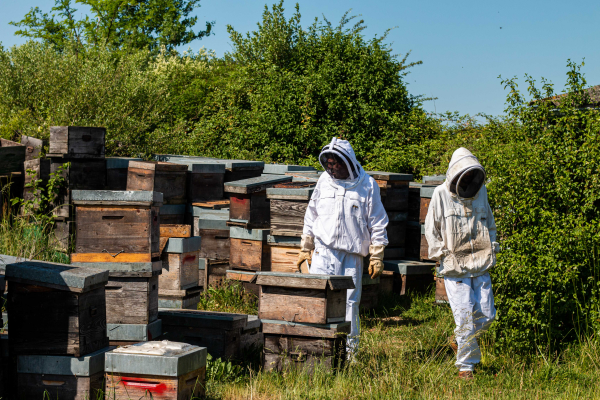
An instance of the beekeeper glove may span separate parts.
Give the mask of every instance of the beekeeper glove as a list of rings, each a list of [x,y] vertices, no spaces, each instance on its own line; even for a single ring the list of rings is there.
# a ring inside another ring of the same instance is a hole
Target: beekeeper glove
[[[312,262],[312,251],[314,248],[314,237],[306,235],[302,235],[301,240],[301,249],[300,253],[298,257],[297,266],[299,272],[303,272],[302,271],[301,267],[305,260],[310,265]]]
[[[384,252],[385,246],[381,245],[370,245],[369,250],[370,256],[370,260],[368,272],[372,279],[374,279],[381,275],[384,268],[383,259]]]

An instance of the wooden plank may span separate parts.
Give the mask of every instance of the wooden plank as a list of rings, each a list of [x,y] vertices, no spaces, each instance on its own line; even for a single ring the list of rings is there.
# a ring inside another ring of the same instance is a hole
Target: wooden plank
[[[406,211],[408,208],[409,186],[405,185],[406,186],[393,186],[389,188],[384,189],[383,187],[381,190],[381,194],[382,202],[386,211]]]
[[[322,324],[328,323],[327,318],[326,309],[327,305],[324,291],[317,290],[297,289],[290,289],[282,290],[276,287],[268,287],[260,286],[259,314],[259,319],[285,320],[283,321]]]
[[[268,188],[280,183],[287,182],[291,182],[293,178],[290,176],[277,175],[273,176],[263,176],[232,182],[229,181],[225,184],[224,191],[228,193],[245,194],[251,194],[265,191]]]
[[[299,237],[302,235],[304,224],[304,218],[308,204],[308,201],[297,201],[275,200],[271,199],[270,202],[270,215],[271,235],[282,236],[292,236]]]
[[[220,200],[206,201],[196,202],[192,202],[192,206],[210,209],[219,210],[225,208],[229,208],[230,204],[230,200],[228,199],[224,199]]]
[[[424,224],[428,211],[429,205],[431,201],[431,198],[420,197],[420,205],[419,222],[420,224]]]
[[[131,161],[128,171],[128,175],[127,190],[148,190],[163,193],[163,200],[165,204],[182,204],[186,202],[187,198],[187,166],[178,164],[162,163],[165,164],[171,164],[165,169],[163,165],[159,168],[151,162],[143,162]]]
[[[72,263],[79,262],[126,262],[124,263],[133,262],[151,262],[154,254],[144,253],[121,253],[116,255],[112,254],[104,253],[74,253],[70,255]]]
[[[429,257],[428,250],[429,252],[429,246],[425,235],[423,234],[419,237],[421,237],[420,252],[420,259],[423,260],[430,260]]]
[[[306,279],[299,277],[299,278],[287,276],[283,277],[264,275],[257,275],[256,283],[265,286],[274,286],[292,288],[325,290],[328,286],[328,280],[324,279]]]
[[[389,242],[389,247],[404,247],[406,240],[406,221],[399,222],[389,222],[386,228]]]
[[[43,140],[28,136],[22,134],[20,142],[26,147],[25,160],[26,161],[40,158],[40,153],[44,144]]]
[[[254,278],[254,273],[245,271],[227,270],[226,273],[226,279],[230,280],[234,280],[244,282],[249,282],[253,280]]]
[[[320,338],[335,338],[350,332],[350,323],[346,322],[338,324],[315,324],[289,323],[285,321],[269,320],[261,319],[263,333],[268,334],[290,335],[299,336],[304,336]]]
[[[266,334],[264,338],[264,352],[268,354],[281,354],[285,353],[298,355],[298,353],[305,355],[330,356],[334,355],[335,351],[334,340],[320,338],[288,336]]]

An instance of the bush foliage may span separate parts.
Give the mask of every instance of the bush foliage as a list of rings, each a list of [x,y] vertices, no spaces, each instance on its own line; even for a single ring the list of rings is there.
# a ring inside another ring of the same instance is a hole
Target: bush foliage
[[[207,52],[176,54],[166,52],[156,55],[147,50],[114,53],[96,48],[73,50],[67,47],[58,51],[49,45],[31,42],[10,49],[0,48],[0,137],[16,139],[21,134],[47,138],[50,125],[92,125],[108,127],[107,151],[111,155],[125,156],[170,153],[253,159],[314,165],[321,147],[335,135],[350,139],[364,168],[413,173],[416,178],[429,173],[444,173],[454,149],[464,145],[476,154],[488,172],[488,189],[503,249],[493,274],[499,314],[492,332],[500,349],[551,352],[563,343],[589,335],[599,328],[598,260],[599,214],[600,116],[589,107],[581,66],[568,62],[568,94],[559,103],[541,100],[554,94],[554,87],[544,80],[541,89],[527,76],[529,103],[519,91],[516,78],[501,81],[508,90],[506,116],[484,118],[485,122],[458,114],[430,115],[423,110],[420,97],[409,94],[404,78],[408,68],[416,64],[394,55],[383,37],[367,40],[363,35],[364,24],[345,15],[336,27],[324,19],[302,28],[299,8],[286,20],[282,2],[265,11],[256,31],[244,35],[228,27],[234,51],[219,59]]]

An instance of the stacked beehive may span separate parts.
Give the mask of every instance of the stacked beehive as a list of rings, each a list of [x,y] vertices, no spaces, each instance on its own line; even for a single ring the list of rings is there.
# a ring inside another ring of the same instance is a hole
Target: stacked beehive
[[[149,340],[161,335],[161,323],[158,319],[158,302],[159,276],[162,270],[159,245],[160,223],[159,209],[162,204],[163,193],[148,191],[81,191],[77,190],[72,192],[73,202],[76,208],[77,226],[75,253],[71,254],[72,265],[96,268],[109,271],[109,281],[106,290],[107,324],[111,344],[127,344]]]
[[[264,338],[263,355],[263,370],[278,370],[293,368],[312,370],[316,363],[322,363],[327,368],[341,367],[345,358],[346,342],[345,334],[349,333],[351,323],[345,322],[347,289],[353,289],[354,285],[351,277],[322,275],[269,272],[256,272],[255,282],[259,287],[260,296],[258,317],[261,319]]]
[[[23,167],[26,157],[26,146],[6,139],[0,139],[0,189],[6,186],[10,184],[10,193],[6,193],[2,190],[0,190],[0,218],[3,214],[4,210],[10,207],[10,203],[9,198],[14,197],[22,197],[24,182],[24,174]]]
[[[75,218],[72,202],[72,190],[104,190],[106,183],[105,138],[106,134],[106,128],[93,127],[54,126],[50,128],[49,150],[46,156],[50,159],[50,173],[57,173],[62,166],[62,176],[65,180],[65,184],[61,189],[54,203],[55,208],[53,213],[55,222],[55,231],[57,243],[66,252],[71,248],[71,239],[74,232]],[[67,169],[66,163],[71,164]]]
[[[95,398],[103,391],[104,357],[108,349],[106,314],[105,287],[109,278],[107,271],[88,268],[77,268],[67,265],[42,262],[28,261],[7,265],[6,272],[9,288],[8,307],[11,324],[11,332],[9,340],[9,362],[7,366],[18,376],[11,376],[9,382],[17,386],[8,398],[41,398],[47,395],[51,398],[72,399]]]

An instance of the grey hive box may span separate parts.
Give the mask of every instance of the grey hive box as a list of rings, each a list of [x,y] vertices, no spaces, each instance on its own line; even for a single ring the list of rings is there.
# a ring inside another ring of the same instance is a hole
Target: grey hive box
[[[316,168],[309,166],[289,165],[285,164],[264,164],[263,174],[272,174],[283,175],[289,172],[316,172]]]
[[[98,127],[53,126],[50,126],[50,136],[48,157],[78,158],[93,159],[91,158],[102,159],[105,157],[105,144],[106,128]]]
[[[291,176],[274,175],[271,177],[260,177],[233,182],[225,183],[225,192],[229,194],[231,203],[230,206],[230,221],[244,224],[248,228],[268,228],[270,223],[270,203],[266,196],[266,189],[281,183],[293,181]]]
[[[202,241],[200,251],[200,257],[216,260],[228,260],[230,256],[230,228],[227,224],[229,217],[229,209],[213,210],[205,209],[198,207],[193,207],[194,227],[193,225],[194,235],[202,237]]]
[[[105,362],[106,380],[106,392],[111,394],[111,399],[119,400],[145,398],[157,398],[169,400],[189,399],[203,397],[205,392],[205,382],[207,351],[204,347],[193,346],[185,343],[163,341],[161,342],[146,342],[120,348],[107,353]]]
[[[260,286],[259,307],[259,319],[268,319],[307,323],[322,324],[338,322],[344,322],[346,313],[346,297],[347,289],[354,289],[354,284],[351,277],[346,276],[284,273],[273,272],[257,272],[254,282]]]
[[[142,158],[126,157],[106,157],[107,180],[106,189],[109,190],[126,190],[127,186],[127,179],[129,163],[131,161],[142,161]]]
[[[108,279],[108,271],[89,268],[80,268],[62,264],[34,261],[28,261],[6,265],[6,276],[9,286],[7,307],[11,324],[11,339],[10,344],[13,355],[71,355],[79,357],[108,346],[108,340],[106,332],[106,308],[105,289]],[[44,334],[40,335],[40,327],[43,327]]]
[[[163,338],[168,340],[181,341],[195,345],[206,347],[209,354],[214,358],[222,358],[227,359],[240,357],[240,340],[243,329],[248,325],[248,315],[240,314],[191,310],[181,310],[159,309],[159,315],[165,326]]]
[[[107,324],[107,331],[111,345],[121,345],[153,340],[159,337],[162,333],[162,322],[159,318],[153,321],[153,322],[145,324],[134,324],[112,323]]]
[[[200,296],[203,290],[203,287],[198,286],[198,282],[196,282],[196,286],[183,290],[164,290],[159,295],[159,308],[190,310],[196,310],[200,301]]]
[[[163,200],[163,193],[144,191],[83,191],[73,191],[73,202],[76,207],[76,225],[77,229],[75,253],[71,254],[71,262],[144,263],[150,263],[160,258],[160,227],[159,208]]]
[[[50,398],[70,399],[74,400],[93,399],[103,395],[104,387],[104,369],[105,353],[113,349],[112,347],[108,347],[82,357],[25,355],[17,357],[17,381],[19,398],[28,399],[49,397]]]
[[[441,175],[423,176],[422,180],[424,184],[429,184],[438,185],[444,183],[446,176],[445,174]]]
[[[271,259],[270,247],[267,243],[267,239],[270,232],[270,229],[249,229],[232,226],[230,232],[230,267],[233,269],[239,269],[253,271],[269,271]]]
[[[403,295],[409,292],[419,292],[424,293],[430,286],[434,284],[434,274],[435,262],[423,262],[412,260],[384,260],[384,270],[394,272],[394,282],[393,287],[394,292]]]
[[[317,366],[327,370],[342,367],[346,356],[346,336],[350,331],[350,322],[346,322],[327,324],[312,324],[262,319],[261,324],[264,337],[263,356],[262,366],[265,371],[275,370],[280,371],[291,369],[304,371],[311,374]]]
[[[159,278],[159,301],[163,290],[184,290],[198,286],[199,260],[200,258],[199,253],[201,246],[201,237],[196,236],[188,238],[169,238],[161,256],[162,264],[162,273]]]

